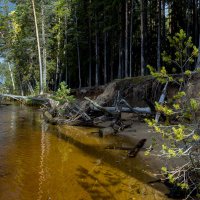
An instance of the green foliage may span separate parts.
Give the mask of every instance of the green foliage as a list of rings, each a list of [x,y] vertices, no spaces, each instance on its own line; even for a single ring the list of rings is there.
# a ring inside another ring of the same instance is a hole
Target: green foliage
[[[174,55],[172,56],[167,54],[165,50],[162,54],[162,58],[165,63],[170,64],[175,66],[176,67],[173,69],[179,68],[183,74],[184,70],[186,74],[189,75],[190,75],[189,71],[187,70],[190,65],[190,64],[194,63],[194,58],[198,56],[198,49],[192,42],[192,37],[187,38],[186,34],[182,29],[172,37],[169,36],[168,38],[170,45],[171,49],[175,51]],[[174,70],[174,71],[178,71],[176,70]]]
[[[181,68],[181,77],[177,79],[173,78],[168,74],[164,67],[162,68],[161,72],[155,72],[151,66],[147,67],[150,69],[151,73],[159,82],[164,83],[168,80],[179,86],[179,89],[172,99],[172,102],[166,102],[163,104],[155,103],[157,112],[161,113],[167,117],[167,119],[172,119],[176,121],[176,124],[170,124],[169,120],[167,125],[160,122],[156,123],[154,119],[146,119],[146,123],[154,130],[154,132],[161,135],[163,139],[163,145],[162,143],[161,148],[157,153],[159,157],[161,157],[169,162],[168,160],[173,159],[182,159],[183,164],[176,166],[176,169],[168,169],[167,165],[161,168],[162,173],[166,176],[171,183],[176,184],[183,190],[188,190],[189,194],[194,187],[199,192],[199,187],[200,175],[194,179],[194,175],[199,173],[199,169],[200,163],[198,155],[194,153],[200,150],[199,144],[200,140],[200,135],[198,121],[196,113],[199,111],[199,103],[197,99],[191,98],[186,94],[184,86],[187,84],[191,77],[191,71],[187,69],[187,63],[192,61],[192,58],[196,56],[198,52],[196,48],[192,43],[191,37],[187,38],[185,32],[182,30],[173,37],[169,37],[170,46],[176,49],[174,63],[179,64],[176,66]],[[172,62],[171,56],[167,56],[165,51],[164,56],[164,61],[173,63]],[[189,56],[187,53],[187,48],[192,48],[193,50]],[[193,184],[189,179],[190,180],[194,180]],[[148,156],[149,152],[146,153]]]
[[[68,87],[65,82],[61,82],[59,86],[59,88],[56,92],[53,98],[57,101],[61,102],[59,103],[71,102],[75,100],[74,96],[72,95],[70,95],[70,90],[72,89],[68,88]]]
[[[166,83],[168,81],[173,81],[173,77],[168,74],[164,66],[162,67],[160,72],[156,72],[154,68],[152,66],[148,65],[147,66],[147,67],[150,71],[151,75],[155,77],[160,83]]]

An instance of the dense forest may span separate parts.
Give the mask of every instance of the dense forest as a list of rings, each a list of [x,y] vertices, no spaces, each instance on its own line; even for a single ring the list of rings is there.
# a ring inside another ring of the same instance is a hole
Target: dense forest
[[[153,65],[158,72],[163,64],[162,57],[163,50],[173,54],[173,50],[170,49],[167,37],[173,35],[181,29],[185,31],[187,36],[191,36],[194,44],[199,48],[200,36],[200,0],[194,0],[100,0],[31,0],[10,0],[15,6],[14,10],[10,12],[8,0],[2,0],[0,15],[0,55],[4,58],[4,62],[1,66],[1,73],[5,78],[7,86],[11,92],[22,94],[28,94],[32,93],[40,88],[40,92],[57,90],[59,83],[65,81],[69,87],[76,88],[96,86],[108,83],[114,79],[144,75],[149,73],[146,67],[147,64]],[[200,58],[197,58],[191,69],[198,65]],[[166,67],[170,73],[173,67],[171,64]]]

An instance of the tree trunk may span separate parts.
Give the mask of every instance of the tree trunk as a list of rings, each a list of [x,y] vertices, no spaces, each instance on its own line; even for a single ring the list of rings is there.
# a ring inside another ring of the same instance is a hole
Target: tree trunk
[[[95,53],[96,63],[95,78],[95,86],[98,86],[99,84],[99,54],[98,39],[98,33],[96,33],[95,36]]]
[[[41,12],[42,28],[42,40],[43,54],[42,52],[43,59],[42,57],[43,63],[43,79],[44,89],[46,90],[47,83],[46,85],[47,77],[46,62],[46,44],[45,29],[45,18],[44,7],[44,3],[42,0],[41,5]]]
[[[129,60],[129,75],[131,78],[132,74],[132,56],[133,56],[132,52],[133,54],[132,49],[133,43],[132,45],[133,37],[133,14],[134,4],[134,0],[132,0],[131,3],[131,10],[130,21],[131,19],[130,24],[130,44],[129,57],[130,55]]]
[[[60,42],[61,37],[61,33],[60,26],[61,21],[60,16],[58,20],[59,27],[57,35],[57,50],[56,65],[56,70],[55,85],[54,90],[56,91],[58,89],[59,81],[60,65],[60,44],[61,40]]]
[[[89,78],[88,84],[89,82],[89,87],[93,86],[92,85],[92,37],[91,22],[91,18],[89,14],[89,76],[88,80]],[[89,5],[91,5],[91,0],[89,0]]]
[[[120,30],[119,37],[119,43],[118,47],[119,45],[118,54],[118,58],[119,59],[118,63],[119,61],[118,66],[118,77],[119,79],[122,78],[122,17],[121,19],[122,6],[120,2],[119,9],[119,30],[120,28],[119,32]]]
[[[36,12],[35,8],[35,4],[34,0],[32,0],[32,4],[34,19],[35,26],[36,36],[37,41],[38,55],[39,65],[40,71],[39,69],[40,73],[40,94],[43,94],[43,73],[42,69],[43,71],[42,62],[41,55],[40,46],[41,48],[40,43],[39,34],[37,20]]]
[[[104,32],[104,84],[108,83],[107,82],[107,32]]]
[[[144,0],[141,0],[141,76],[144,76],[144,68],[145,64],[144,59]]]
[[[145,0],[141,0],[141,6],[140,4],[141,8],[140,7],[141,11],[141,14],[140,12],[141,16],[141,76],[144,76],[145,74],[146,68],[145,70],[146,60],[146,56],[145,52],[147,51],[147,45],[146,41],[147,31],[147,1]]]
[[[158,23],[157,38],[157,70],[160,71],[161,61],[161,0],[158,0]]]
[[[162,0],[162,35],[163,41],[162,39],[163,43],[163,47],[165,47],[166,36],[166,32],[165,19],[165,12],[166,14],[165,9],[165,0]]]
[[[125,77],[128,77],[128,11],[129,13],[128,6],[128,0],[126,0],[126,4],[125,15]]]
[[[10,73],[12,85],[13,87],[13,93],[15,90],[15,85],[12,71],[10,63],[8,63]]]
[[[98,44],[99,46],[98,41],[98,29],[97,31],[98,27],[97,23],[97,17],[95,13],[96,26],[95,35],[95,57],[96,63],[95,78],[95,86],[98,86],[99,84],[99,48]]]
[[[65,36],[64,41],[64,53],[63,51],[65,62],[64,61],[65,64],[65,81],[67,85],[68,83],[68,65],[67,50],[68,37],[67,30],[67,17],[65,14],[64,23],[65,25],[64,38]]]
[[[80,56],[80,49],[78,35],[78,22],[76,8],[75,9],[75,17],[76,29],[77,33],[76,38],[77,54],[78,67],[78,71],[79,83],[79,90],[82,86],[81,83],[81,71]]]

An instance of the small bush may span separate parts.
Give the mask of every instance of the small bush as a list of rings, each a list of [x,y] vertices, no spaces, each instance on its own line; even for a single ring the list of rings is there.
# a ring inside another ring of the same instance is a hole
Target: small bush
[[[62,104],[66,102],[71,102],[75,100],[74,96],[72,95],[70,95],[71,89],[69,88],[68,87],[65,82],[61,82],[59,86],[59,88],[56,92],[53,98],[54,100],[58,101]]]

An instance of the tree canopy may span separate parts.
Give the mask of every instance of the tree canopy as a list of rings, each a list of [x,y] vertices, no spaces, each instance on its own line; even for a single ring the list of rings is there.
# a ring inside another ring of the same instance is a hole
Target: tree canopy
[[[5,58],[6,62],[11,63],[17,93],[30,93],[39,83],[46,91],[58,89],[58,85],[63,81],[72,88],[83,87],[104,84],[109,82],[116,78],[121,78],[133,76],[145,75],[149,73],[145,65],[149,64],[155,66],[158,71],[163,64],[162,53],[165,50],[169,55],[175,53],[170,50],[170,45],[167,38],[182,29],[185,31],[187,36],[191,36],[194,44],[199,48],[200,36],[199,24],[200,12],[200,1],[182,0],[150,0],[146,1],[128,0],[124,1],[120,0],[72,0],[68,1],[60,0],[44,0],[40,1],[36,0],[1,0],[0,17],[0,55]],[[195,60],[195,64],[191,65],[191,69],[200,64],[200,56]],[[174,67],[174,63],[166,65],[170,73]],[[11,12],[9,1],[13,3]]]

